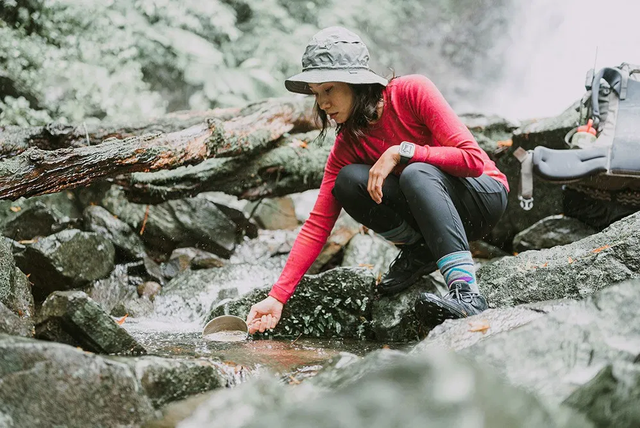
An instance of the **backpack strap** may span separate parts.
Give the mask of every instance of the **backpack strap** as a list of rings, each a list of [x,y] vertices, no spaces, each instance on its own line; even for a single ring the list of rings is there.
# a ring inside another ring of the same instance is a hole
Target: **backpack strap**
[[[601,79],[603,79],[608,82],[610,86],[618,95],[621,100],[625,99],[627,95],[628,75],[627,71],[616,68],[611,68],[607,67],[602,69],[595,75],[593,80],[591,97],[592,103],[592,114],[594,126],[597,128],[600,123],[600,114],[598,98]]]
[[[518,198],[521,208],[527,211],[533,208],[533,157],[530,151],[526,151],[522,147],[518,147],[513,154],[521,164],[521,173],[518,194]]]

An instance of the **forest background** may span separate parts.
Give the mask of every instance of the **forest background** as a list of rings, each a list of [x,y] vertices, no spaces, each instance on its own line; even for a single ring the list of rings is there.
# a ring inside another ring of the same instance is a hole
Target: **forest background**
[[[0,125],[42,125],[50,122],[77,123],[133,121],[179,110],[204,110],[217,107],[238,106],[264,98],[287,95],[282,82],[285,77],[300,71],[300,59],[307,41],[322,27],[342,24],[360,34],[370,49],[373,70],[384,76],[423,73],[434,81],[458,113],[496,114],[517,119],[556,115],[582,96],[584,76],[588,68],[616,65],[623,61],[640,63],[640,36],[632,23],[640,11],[640,3],[623,0],[611,0],[606,9],[625,13],[600,13],[600,0],[424,0],[405,0],[393,3],[386,0],[132,0],[0,0]]]
[[[179,110],[204,110],[217,107],[239,106],[255,100],[286,95],[282,80],[300,70],[300,58],[307,42],[318,29],[332,25],[343,25],[362,35],[372,54],[372,69],[385,76],[418,73],[426,74],[435,81],[455,107],[469,110],[493,82],[499,81],[511,24],[506,17],[514,15],[512,0],[438,0],[429,2],[410,0],[395,3],[379,0],[263,0],[259,1],[239,0],[146,0],[124,1],[85,0],[0,0],[0,125],[36,126],[52,122],[79,123],[131,121]]]

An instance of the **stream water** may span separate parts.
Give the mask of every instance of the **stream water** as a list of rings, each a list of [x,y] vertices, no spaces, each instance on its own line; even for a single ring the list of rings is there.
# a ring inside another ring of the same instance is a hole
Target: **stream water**
[[[259,370],[267,370],[281,375],[295,381],[315,375],[329,360],[343,352],[347,352],[360,356],[381,348],[405,349],[415,344],[407,343],[399,344],[336,339],[263,340],[255,340],[250,337],[246,340],[233,342],[218,342],[204,340],[202,336],[202,326],[200,322],[186,323],[146,318],[135,319],[127,318],[123,326],[127,331],[147,349],[148,354],[164,357],[195,358],[202,358],[214,361],[220,361],[228,368],[227,372],[230,376],[230,383],[235,384],[243,381]]]

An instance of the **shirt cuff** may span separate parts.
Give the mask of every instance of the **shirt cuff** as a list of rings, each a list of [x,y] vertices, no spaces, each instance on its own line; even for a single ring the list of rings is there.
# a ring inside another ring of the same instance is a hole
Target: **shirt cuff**
[[[428,161],[430,153],[429,146],[422,146],[416,145],[415,148],[414,156],[410,159],[409,163],[420,162],[426,163]]]
[[[268,295],[275,298],[275,299],[284,304],[286,304],[286,303],[291,296],[291,294],[290,294],[279,287],[274,285]]]

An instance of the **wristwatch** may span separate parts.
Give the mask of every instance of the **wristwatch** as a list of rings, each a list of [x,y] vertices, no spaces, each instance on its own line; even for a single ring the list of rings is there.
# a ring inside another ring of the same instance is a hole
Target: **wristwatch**
[[[407,164],[411,160],[414,155],[415,151],[415,144],[407,141],[403,141],[400,145],[399,151],[400,159],[400,164]]]

